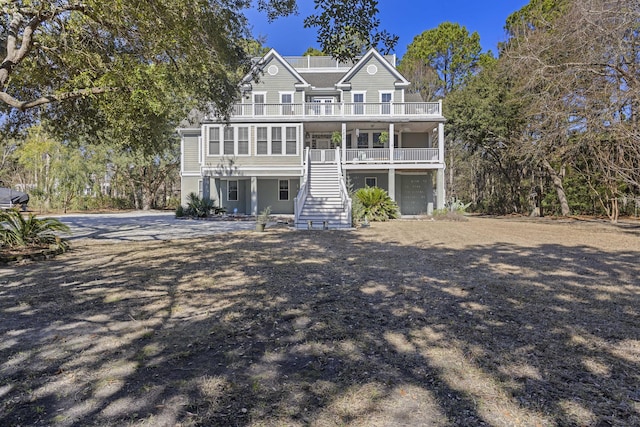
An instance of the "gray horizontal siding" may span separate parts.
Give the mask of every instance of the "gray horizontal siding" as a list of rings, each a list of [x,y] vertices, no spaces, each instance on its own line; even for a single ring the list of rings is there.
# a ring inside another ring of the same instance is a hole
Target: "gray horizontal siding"
[[[200,168],[199,157],[199,133],[197,134],[188,134],[183,137],[183,158],[182,171],[187,172],[199,172]]]

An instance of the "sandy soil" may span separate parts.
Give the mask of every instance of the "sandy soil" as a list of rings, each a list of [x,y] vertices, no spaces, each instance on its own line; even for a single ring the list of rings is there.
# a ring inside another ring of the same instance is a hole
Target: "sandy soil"
[[[114,243],[75,240],[71,251],[52,260],[0,267],[0,426],[54,425],[247,426],[610,426],[640,425],[640,223],[613,226],[597,221],[472,218],[466,222],[396,221],[349,232],[298,232],[279,227],[260,233],[246,231],[190,240]]]

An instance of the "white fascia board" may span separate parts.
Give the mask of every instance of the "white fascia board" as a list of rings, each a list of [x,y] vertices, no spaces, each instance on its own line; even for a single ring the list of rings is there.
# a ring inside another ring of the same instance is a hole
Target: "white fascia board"
[[[353,77],[372,56],[377,58],[380,63],[393,75],[403,84],[409,85],[410,84],[402,74],[379,53],[375,48],[371,48],[343,77],[337,84],[338,87]]]
[[[273,58],[276,58],[294,77],[301,82],[294,85],[304,85],[301,87],[306,87],[310,86],[309,84],[294,67],[285,60],[276,50],[272,48],[269,52],[258,61],[252,68],[250,72],[245,75],[241,81],[241,84],[245,84],[252,81],[256,70],[264,66],[267,62]]]
[[[176,130],[181,137],[184,136],[185,133],[192,133],[201,132],[201,127],[197,127],[195,128],[177,128]]]

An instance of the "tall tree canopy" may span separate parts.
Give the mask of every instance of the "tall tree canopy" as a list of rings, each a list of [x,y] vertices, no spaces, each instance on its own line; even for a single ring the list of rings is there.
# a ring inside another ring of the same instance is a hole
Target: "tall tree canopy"
[[[481,50],[480,38],[477,32],[470,34],[466,28],[456,23],[444,22],[434,29],[428,30],[415,37],[413,41],[408,47],[402,62],[411,63],[411,67],[416,68],[416,62],[422,62],[431,67],[438,74],[438,86],[436,92],[436,96],[442,97],[464,83],[473,73],[477,68]]]
[[[640,192],[640,149],[638,128],[638,111],[640,104],[640,3],[611,0],[570,0],[546,1],[536,0],[525,10],[509,18],[509,31],[513,35],[504,52],[512,76],[516,79],[519,96],[526,99],[528,130],[524,135],[523,146],[553,174],[552,164],[570,166],[587,174],[587,178],[615,221],[617,199]]]
[[[250,64],[249,56],[242,47],[251,36],[244,11],[252,5],[252,0],[126,0],[0,0],[0,105],[5,112],[14,109],[24,111],[54,102],[89,97],[114,91],[124,98],[141,87],[137,71],[153,64],[172,67],[169,78],[197,101],[214,104],[220,111],[225,111],[234,97],[238,79]],[[377,0],[366,0],[339,2],[316,0],[317,21],[310,17],[309,25],[318,26],[322,50],[341,58],[360,54],[353,45],[345,42],[345,35],[356,35],[368,43],[391,42],[386,32],[377,33]],[[296,0],[259,0],[258,5],[271,19],[297,12]]]
[[[322,51],[331,53],[338,60],[348,60],[372,48],[376,48],[386,55],[394,48],[398,41],[398,37],[389,33],[385,30],[378,31],[379,22],[378,15],[377,0],[360,0],[356,1],[334,0],[314,0],[317,13],[306,18],[304,22],[305,27],[318,27],[318,40]]]

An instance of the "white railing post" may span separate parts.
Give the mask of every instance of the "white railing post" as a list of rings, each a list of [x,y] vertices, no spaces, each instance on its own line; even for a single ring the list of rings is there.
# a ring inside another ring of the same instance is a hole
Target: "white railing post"
[[[298,193],[298,194],[294,200],[294,216],[295,214],[294,222],[297,226],[299,222],[299,217],[301,213],[305,203],[308,193],[309,181],[310,157],[310,151],[309,147],[306,147],[305,150],[303,168],[303,181]]]
[[[340,192],[342,204],[343,212],[346,212],[347,220],[349,227],[351,226],[352,222],[352,201],[348,193],[343,175],[343,172],[340,154],[340,149],[336,146],[336,161],[338,173],[340,188]]]

